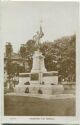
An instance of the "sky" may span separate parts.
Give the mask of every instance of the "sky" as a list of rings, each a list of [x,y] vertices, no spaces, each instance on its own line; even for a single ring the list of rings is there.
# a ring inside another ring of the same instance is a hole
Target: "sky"
[[[8,2],[2,2],[1,11],[1,24],[2,38],[2,42],[4,43],[9,42],[13,45],[13,49],[16,53],[19,49],[20,45],[25,43],[29,40],[32,39],[34,34],[39,30],[40,24],[42,25],[44,36],[42,41],[53,41],[64,36],[66,36],[74,34],[77,32],[78,18],[78,3],[74,2],[32,2],[26,1],[22,2],[18,1],[14,2],[6,1]]]

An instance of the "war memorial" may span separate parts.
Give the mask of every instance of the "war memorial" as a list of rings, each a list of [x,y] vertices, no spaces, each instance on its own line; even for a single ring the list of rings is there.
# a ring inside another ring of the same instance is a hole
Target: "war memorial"
[[[1,88],[2,93],[1,98],[3,107],[2,118],[4,114],[4,116],[10,116],[10,124],[11,122],[15,123],[17,116],[21,116],[19,121],[27,123],[27,116],[31,116],[32,119],[34,115],[35,116],[45,116],[54,116],[52,120],[55,120],[55,116],[60,117],[62,122],[62,116],[70,116],[68,120],[69,121],[71,117],[76,115],[76,108],[78,100],[76,101],[77,97],[76,94],[78,95],[77,89],[77,85],[78,81],[77,82],[76,65],[76,45],[77,41],[78,15],[78,4],[75,2],[45,2],[25,2],[27,1],[19,2],[9,2],[3,3],[2,8],[2,21],[1,25],[2,31],[1,57],[2,61],[1,80],[2,81]],[[25,119],[20,119],[24,117],[22,116],[26,116]],[[74,122],[75,118],[72,118],[73,123]],[[64,117],[65,122],[68,121]],[[6,117],[5,117],[5,121],[7,122]],[[12,119],[12,116],[16,116],[14,117]],[[51,118],[53,117],[48,117]]]
[[[40,31],[35,35],[36,47],[37,47],[36,51],[34,51],[33,57],[33,61],[32,68],[30,73],[19,73],[19,84],[15,86],[14,91],[14,93],[18,94],[21,93],[39,94],[43,94],[52,95],[59,93],[57,94],[62,93],[63,93],[64,87],[63,89],[63,85],[58,84],[58,71],[47,71],[47,69],[45,67],[44,58],[45,58],[42,54],[42,52],[40,52],[39,46],[41,39],[43,36],[42,28],[40,25]]]
[[[32,55],[32,67],[30,71],[28,72],[19,72],[18,77],[16,76],[12,76],[9,80],[9,75],[11,75],[11,74],[7,74],[8,71],[8,73],[10,73],[9,70],[15,75],[16,75],[16,72],[13,72],[17,68],[14,68],[14,63],[16,62],[22,65],[24,61],[23,58],[15,58],[11,57],[14,55],[10,54],[7,58],[4,59],[5,65],[5,74],[7,77],[4,78],[6,85],[6,87],[4,87],[4,114],[8,116],[17,116],[15,115],[22,116],[71,116],[75,115],[75,85],[71,82],[66,81],[64,82],[62,80],[60,84],[59,79],[59,74],[58,70],[52,69],[54,70],[48,70],[45,65],[45,57],[40,49],[40,46],[42,38],[44,36],[41,25],[39,30],[36,35],[33,36],[33,40],[35,41],[35,48]],[[9,66],[7,66],[11,68],[8,69],[8,68],[6,68],[7,65],[7,60],[9,64]],[[15,77],[17,78],[16,80],[17,84],[13,84],[15,83]],[[25,64],[27,64],[27,59],[25,59]],[[10,58],[12,62],[9,61]],[[11,67],[10,67],[10,64],[12,63]],[[64,83],[68,83],[66,84],[62,84]],[[6,73],[6,69],[7,69],[7,71]],[[13,71],[11,70],[14,69]]]

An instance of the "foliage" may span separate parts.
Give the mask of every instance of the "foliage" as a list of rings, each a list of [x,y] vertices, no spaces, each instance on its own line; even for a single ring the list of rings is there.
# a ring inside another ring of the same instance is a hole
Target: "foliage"
[[[75,50],[76,44],[76,35],[71,35],[73,36],[63,37],[60,39],[56,40],[53,42],[45,42],[41,44],[40,45],[40,50],[43,54],[45,57],[45,66],[48,71],[58,70],[59,76],[59,80],[65,79],[69,81],[75,81],[76,75],[75,71],[76,67],[76,48]],[[35,41],[31,40],[29,40],[26,44],[26,57],[28,60],[29,68],[30,68],[29,72],[31,70],[32,66],[32,56],[36,48],[35,47]]]
[[[8,43],[6,46],[6,56],[10,58],[11,56],[11,54],[13,50],[11,43]]]
[[[76,35],[72,35],[72,36],[63,37],[60,39],[55,40],[54,42],[49,42],[51,41],[44,42],[40,44],[40,50],[45,57],[45,66],[47,70],[47,71],[51,71],[58,70],[59,77],[59,81],[63,81],[61,80],[64,79],[70,81],[75,81],[76,79]],[[34,51],[36,50],[35,41],[31,40],[28,40],[25,45],[20,47],[20,51],[19,52],[22,58],[26,59],[28,63],[29,67],[29,72],[31,71],[32,65],[32,59]],[[12,64],[12,63],[10,59],[10,57],[7,64],[7,70],[8,74],[15,74],[15,73],[20,71],[20,67],[17,66],[17,64]],[[24,72],[24,71],[25,70],[21,71]]]
[[[58,66],[59,64],[58,72],[59,70],[59,75],[61,75],[61,80],[63,78],[69,81],[75,81],[76,79],[76,47],[75,49],[76,45],[76,36],[75,35],[68,37],[64,37],[60,40],[57,41],[59,42],[56,41],[57,44],[56,45],[58,46],[59,50],[59,56],[60,58],[58,60]]]

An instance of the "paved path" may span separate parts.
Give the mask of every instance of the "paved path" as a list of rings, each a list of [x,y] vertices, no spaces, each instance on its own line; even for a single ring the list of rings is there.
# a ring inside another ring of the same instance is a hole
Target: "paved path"
[[[25,94],[20,93],[22,94],[18,93],[8,93],[4,95],[7,96],[7,95],[10,96],[21,96],[34,97],[48,99],[64,99],[75,98],[75,95],[73,94],[58,94],[54,95],[40,94],[32,94],[28,93],[30,94],[23,93]]]

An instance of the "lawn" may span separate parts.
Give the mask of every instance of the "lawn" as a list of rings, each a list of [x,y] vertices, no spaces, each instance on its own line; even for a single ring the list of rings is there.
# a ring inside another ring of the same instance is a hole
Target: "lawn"
[[[10,96],[6,95],[8,96],[4,96],[4,115],[7,116],[74,116],[75,114],[75,99],[71,98],[73,99],[52,99],[54,100],[50,99],[52,100],[38,98],[34,97],[30,97],[18,96]]]

